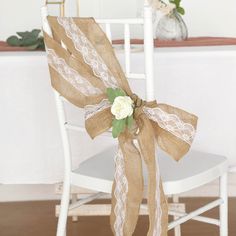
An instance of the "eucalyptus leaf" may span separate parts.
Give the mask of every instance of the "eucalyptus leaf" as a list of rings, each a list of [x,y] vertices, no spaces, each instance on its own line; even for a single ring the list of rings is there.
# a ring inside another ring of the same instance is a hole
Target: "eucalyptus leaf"
[[[121,96],[126,96],[126,93],[121,89],[117,88],[115,89],[111,88],[107,88],[107,92],[108,100],[112,103],[113,103],[116,97]]]
[[[11,46],[20,46],[21,44],[21,40],[16,36],[11,36],[7,39],[7,43]]]
[[[25,47],[29,50],[34,50],[38,48],[39,44],[40,43],[36,43],[36,44],[29,46]]]
[[[41,30],[37,29],[33,29],[33,30],[29,32],[30,31],[21,32],[17,32],[17,35],[20,37],[14,36],[12,36],[7,39],[7,43],[12,46],[20,46],[25,47],[29,50],[44,49],[45,49],[45,46],[43,38],[40,34]]]
[[[21,37],[24,38],[24,37],[28,37],[30,34],[30,32],[28,31],[24,31],[26,32],[17,32],[16,34]]]
[[[45,45],[43,37],[40,37],[38,40],[39,43],[38,48],[44,50],[45,50]]]
[[[36,29],[35,29],[31,31],[31,34],[35,36],[37,38],[38,38],[41,31],[42,30]]]
[[[112,123],[112,134],[113,138],[117,138],[121,132],[122,133],[125,129],[126,123],[126,119],[119,120],[115,119],[114,119]]]
[[[23,40],[23,45],[25,46],[29,46],[34,45],[38,43],[38,39],[33,37],[31,38],[25,38],[21,39]]]

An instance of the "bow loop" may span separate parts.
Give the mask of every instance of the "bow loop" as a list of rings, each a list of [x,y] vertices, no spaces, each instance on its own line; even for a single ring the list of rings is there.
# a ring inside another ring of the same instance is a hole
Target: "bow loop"
[[[197,117],[194,115],[178,108],[165,104],[159,104],[155,107],[144,107],[143,111],[152,122],[154,131],[155,131],[155,136],[158,144],[160,148],[166,152],[176,160],[178,160],[187,153],[192,143],[195,136],[197,124]]]

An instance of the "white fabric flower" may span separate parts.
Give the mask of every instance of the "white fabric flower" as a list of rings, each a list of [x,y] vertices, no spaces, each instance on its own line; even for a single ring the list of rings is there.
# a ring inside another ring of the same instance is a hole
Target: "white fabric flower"
[[[115,98],[113,104],[111,108],[111,112],[115,117],[118,120],[120,120],[132,115],[133,113],[133,103],[132,99],[128,96],[119,96]]]

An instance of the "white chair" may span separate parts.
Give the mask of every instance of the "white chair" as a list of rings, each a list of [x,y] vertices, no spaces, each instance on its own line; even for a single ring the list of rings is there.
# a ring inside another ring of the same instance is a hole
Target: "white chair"
[[[170,210],[169,214],[175,216],[175,220],[169,223],[169,230],[175,228],[176,235],[180,235],[180,230],[179,225],[191,219],[219,226],[220,230],[220,236],[228,236],[228,221],[227,217],[228,213],[227,204],[227,173],[228,167],[226,158],[221,156],[195,151],[190,151],[178,164],[163,152],[159,152],[161,176],[163,181],[164,191],[166,195],[177,195],[202,186],[219,178],[220,195],[218,199],[190,213],[181,212]],[[78,215],[98,215],[109,214],[110,209],[109,206],[99,207],[94,206],[93,211],[89,211],[88,206],[83,205],[89,202],[111,192],[114,172],[113,165],[113,157],[115,153],[116,147],[110,148],[81,163],[77,169],[72,170],[70,148],[67,130],[73,130],[84,133],[85,129],[68,123],[65,115],[63,98],[55,91],[56,105],[57,107],[62,139],[63,143],[65,163],[64,184],[57,231],[57,236],[65,236],[66,232],[66,225],[68,214],[71,215],[79,206]],[[146,99],[151,100],[155,99],[154,93],[153,54],[154,53],[153,42],[152,11],[146,2],[144,8],[144,18],[136,19],[124,19],[98,20],[98,23],[104,24],[108,38],[111,40],[111,25],[120,24],[124,26],[125,52],[125,63],[126,75],[128,79],[145,79],[146,83]],[[145,74],[135,74],[130,72],[130,56],[131,52],[130,41],[130,25],[143,25],[144,31]],[[77,186],[91,190],[97,193],[71,204],[70,203],[70,194],[71,186]],[[203,213],[218,206],[220,207],[220,219],[216,219],[200,216]],[[43,20],[43,29],[50,35],[50,27],[47,21],[47,11],[44,7],[42,12]],[[145,210],[145,206],[141,206],[141,214]],[[174,198],[177,203],[179,198]]]

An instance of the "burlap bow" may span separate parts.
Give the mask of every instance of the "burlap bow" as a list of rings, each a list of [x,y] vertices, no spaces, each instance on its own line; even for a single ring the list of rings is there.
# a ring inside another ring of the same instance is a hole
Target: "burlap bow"
[[[48,17],[53,34],[53,38],[45,34],[45,41],[47,49],[52,85],[59,93],[76,106],[85,108],[85,125],[88,133],[93,138],[110,129],[114,118],[110,111],[111,105],[107,98],[106,88],[121,88],[126,94],[132,98],[135,104],[134,117],[134,122],[131,129],[127,129],[118,136],[119,147],[115,159],[116,167],[112,195],[112,201],[111,224],[114,235],[119,236],[129,236],[133,234],[137,221],[144,190],[142,160],[143,159],[147,167],[148,173],[148,190],[147,194],[150,224],[148,236],[159,236],[167,235],[167,204],[163,191],[155,153],[156,144],[176,160],[180,159],[189,149],[194,137],[197,119],[195,116],[177,108],[164,104],[157,104],[156,101],[150,102],[145,102],[132,92],[110,43],[101,29],[92,18],[83,19],[77,18]]]

